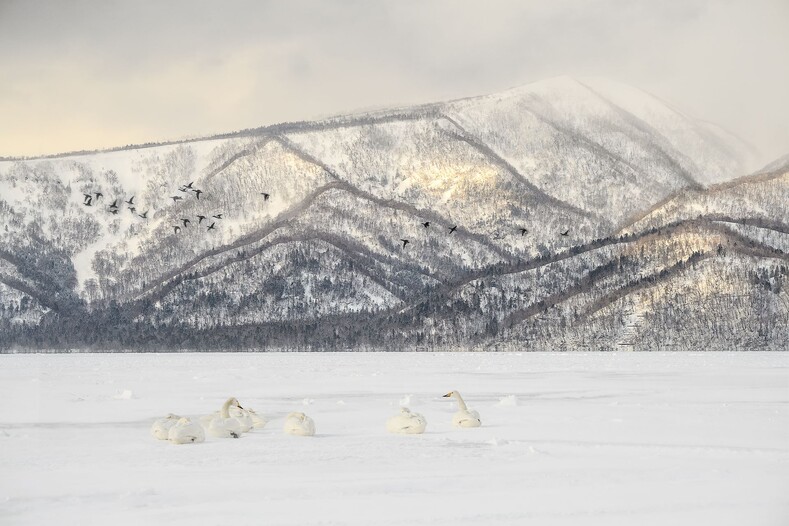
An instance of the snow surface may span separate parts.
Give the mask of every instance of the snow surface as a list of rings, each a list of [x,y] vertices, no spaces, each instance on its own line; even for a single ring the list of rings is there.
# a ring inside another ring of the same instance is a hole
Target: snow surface
[[[292,353],[0,355],[0,524],[85,524],[450,525],[532,524],[547,525],[789,525],[789,353],[625,353],[606,354],[342,353],[300,354]],[[271,420],[267,427],[234,440],[208,437],[204,444],[176,446],[150,437],[151,421],[170,412],[192,416],[213,412],[231,395]],[[383,426],[404,400],[429,420],[426,434],[418,436],[388,435]],[[440,395],[458,389],[484,421],[480,429],[452,429],[449,423],[457,405]],[[304,411],[316,421],[316,437],[283,436],[283,418],[289,411]]]

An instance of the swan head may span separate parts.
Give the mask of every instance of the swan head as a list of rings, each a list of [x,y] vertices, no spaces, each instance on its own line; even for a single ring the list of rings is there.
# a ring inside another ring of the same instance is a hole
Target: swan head
[[[443,397],[455,397],[457,393],[454,391],[452,391],[442,396]]]
[[[240,404],[237,399],[233,397],[233,398],[228,399],[226,403],[229,407],[236,407],[242,409],[244,408],[240,405]]]

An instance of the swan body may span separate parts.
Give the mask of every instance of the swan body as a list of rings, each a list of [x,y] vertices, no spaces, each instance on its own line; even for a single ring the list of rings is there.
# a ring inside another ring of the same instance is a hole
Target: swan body
[[[313,436],[315,433],[315,428],[314,421],[303,413],[299,412],[293,412],[287,415],[283,431],[287,434],[302,436]]]
[[[263,417],[256,413],[253,409],[247,408],[246,411],[248,416],[251,421],[253,429],[261,429],[266,426],[267,422]]]
[[[151,433],[154,438],[161,440],[167,440],[169,431],[178,421],[181,417],[171,413],[166,416],[157,420],[152,424]]]
[[[481,426],[481,421],[479,413],[474,410],[470,410],[466,405],[459,392],[453,391],[442,396],[454,398],[458,401],[458,411],[452,416],[452,424],[456,427],[468,428],[479,427]]]
[[[246,421],[246,419],[240,419],[230,415],[230,407],[243,409],[236,398],[229,398],[223,405],[218,415],[214,414],[210,415],[206,418],[201,419],[201,423],[205,426],[208,433],[212,436],[220,438],[239,438],[243,433],[248,431],[251,427],[251,423]]]
[[[204,442],[205,438],[205,433],[201,425],[194,423],[188,418],[184,417],[179,419],[169,430],[168,437],[169,441],[174,444],[183,444]]]
[[[423,415],[411,412],[408,408],[402,407],[400,413],[388,419],[386,425],[387,431],[391,433],[406,434],[423,434],[426,428],[427,422]]]

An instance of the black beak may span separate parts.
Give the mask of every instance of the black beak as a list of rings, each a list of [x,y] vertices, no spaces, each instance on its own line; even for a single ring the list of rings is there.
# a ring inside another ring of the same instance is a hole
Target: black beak
[[[450,397],[451,395],[451,393],[449,393],[442,396],[443,397]]]

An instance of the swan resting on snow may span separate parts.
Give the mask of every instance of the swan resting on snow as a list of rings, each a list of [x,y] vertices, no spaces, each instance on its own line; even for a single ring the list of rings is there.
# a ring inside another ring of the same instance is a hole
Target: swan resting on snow
[[[214,414],[201,418],[201,422],[211,436],[222,438],[239,438],[241,434],[250,430],[252,426],[251,419],[244,416],[235,417],[230,415],[230,407],[243,409],[236,398],[229,398],[223,405],[218,415]]]
[[[387,431],[391,433],[408,434],[421,434],[425,431],[427,423],[426,419],[420,414],[411,412],[408,408],[402,406],[400,413],[388,419],[386,425]]]
[[[442,396],[457,399],[459,410],[452,416],[452,424],[457,427],[469,428],[482,426],[479,413],[477,411],[468,409],[459,392],[453,391]]]
[[[151,433],[154,438],[161,440],[167,440],[169,431],[178,421],[182,417],[171,413],[166,416],[157,420],[152,424]]]
[[[178,420],[169,430],[168,437],[169,441],[174,444],[183,444],[204,442],[205,438],[205,434],[202,426],[197,423],[193,423],[189,418],[183,417]]]
[[[315,428],[314,421],[303,413],[301,412],[293,412],[287,415],[283,431],[287,434],[302,436],[313,436],[315,433]]]

